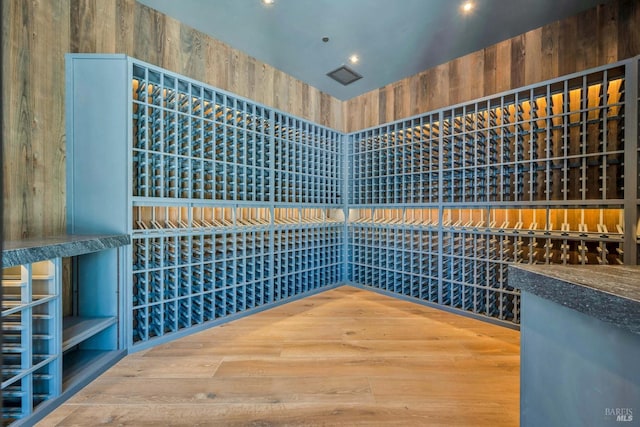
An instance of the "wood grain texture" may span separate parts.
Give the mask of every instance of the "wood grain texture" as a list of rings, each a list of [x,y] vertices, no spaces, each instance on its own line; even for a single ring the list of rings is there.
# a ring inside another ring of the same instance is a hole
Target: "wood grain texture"
[[[525,57],[526,53],[525,48],[525,35],[521,35],[511,39],[511,73],[510,84],[514,87],[520,87],[525,85]]]
[[[482,76],[484,69],[484,50],[481,50],[465,57],[467,61],[463,64],[469,67],[470,72]],[[476,98],[480,97],[484,94],[483,89],[482,81],[478,82],[469,80],[465,80],[465,95],[470,98]]]
[[[562,21],[561,31],[559,34],[559,41],[558,45],[559,51],[559,71],[560,75],[563,75],[571,73],[575,71],[575,65],[576,61],[579,57],[576,47],[578,40],[577,26],[578,24],[578,16],[573,16]]]
[[[449,70],[448,64],[443,64],[435,67],[432,79],[428,79],[430,89],[428,98],[428,100],[438,106],[434,108],[440,108],[451,104]]]
[[[561,26],[560,22],[558,22],[546,26],[541,29],[541,53],[540,58],[541,80],[549,79],[559,75],[559,60],[558,35],[561,30]],[[529,60],[533,63],[533,57]]]
[[[393,108],[394,112],[394,117],[406,117],[411,115],[411,111],[409,102],[410,98],[409,94],[412,88],[404,86],[399,84],[394,86],[393,91],[393,96],[394,104]]]
[[[102,1],[97,1],[95,4],[95,17],[97,21],[95,25],[100,27],[100,31],[96,33],[95,42],[95,49],[91,52],[119,52],[116,48],[117,40],[118,21],[115,19],[118,5],[116,1],[110,1],[106,2]],[[108,19],[103,20],[104,17],[108,17]]]
[[[416,97],[411,99],[411,114],[415,115],[420,113],[419,106],[424,104],[428,97],[428,88],[429,82],[426,73],[421,73],[417,79],[417,86],[415,89]]]
[[[65,183],[64,164],[65,160],[64,97],[64,54],[68,49],[67,45],[51,45],[51,41],[69,39],[69,1],[51,2],[29,2],[11,1],[3,3],[3,57],[3,126],[4,230],[4,239],[18,239],[35,235],[43,235],[55,233],[64,229]]]
[[[496,66],[497,71],[496,76],[496,92],[502,92],[514,88],[511,81],[512,73],[511,65],[512,61],[512,44],[510,40],[497,43]]]
[[[378,90],[373,92],[377,92],[378,106],[378,111],[379,123],[383,123],[387,122],[387,112],[386,91],[388,90],[384,87]]]
[[[137,426],[142,425],[327,425],[344,426],[387,425],[440,425],[517,426],[519,414],[519,332],[367,291],[345,286],[210,329],[127,357],[43,420],[39,426],[105,425]]]
[[[620,0],[618,10],[618,58],[622,58],[637,55],[640,48],[640,3],[636,0]]]
[[[600,5],[598,9],[598,27],[601,28],[600,35],[598,39],[599,63],[613,63],[618,56],[617,52],[618,38],[617,28],[618,26],[618,18],[617,9],[610,4]],[[634,22],[638,22],[638,20],[634,20]]]
[[[523,35],[523,44],[522,48],[524,57],[524,82],[526,86],[543,80],[543,71],[540,59],[542,55],[542,41],[543,31],[529,31]]]
[[[465,70],[461,69],[460,58],[458,58],[448,63],[449,66],[447,75],[449,82],[449,93],[450,99],[463,99],[461,92],[462,79],[466,77],[461,75]]]
[[[72,17],[70,23],[70,51],[75,53],[80,52],[99,52],[96,48],[96,37],[93,37],[93,29],[96,24],[96,18],[94,5],[82,0],[71,0],[70,6],[75,12]]]
[[[636,0],[612,0],[565,20],[555,22],[446,63],[346,101],[344,107],[345,111],[346,129],[350,132],[433,110],[527,85],[621,60],[640,54],[640,3]],[[380,113],[377,118],[370,115],[366,107],[372,98],[379,100]],[[427,97],[412,92],[409,97],[409,106],[405,105],[407,91],[414,92],[426,87]],[[388,111],[389,105],[396,107],[395,111]]]
[[[149,8],[136,5],[134,12],[134,34],[132,35],[134,40],[132,56],[144,61],[167,68],[167,64],[163,61],[165,50],[171,51],[177,49],[178,40],[175,40],[175,34],[171,31],[168,33],[174,36],[173,39],[167,37],[165,26],[167,17]],[[180,65],[177,61],[170,69]]]
[[[491,93],[495,93],[496,89],[497,55],[497,47],[498,46],[494,45],[484,49],[484,69],[482,70],[483,76],[483,87],[482,94]]]
[[[114,19],[115,25],[115,32],[114,36],[115,42],[115,48],[114,52],[126,53],[133,52],[134,48],[134,37],[131,37],[135,28],[135,10],[138,4],[129,0],[115,0],[116,7]]]
[[[598,40],[600,37],[601,28],[598,18],[598,8],[593,8],[581,14],[577,22],[577,31],[576,44],[574,48],[576,52],[576,59],[575,66],[576,70],[592,68],[603,63],[600,56]],[[594,21],[597,25],[594,26]]]
[[[384,112],[385,110],[385,121],[388,122],[393,121],[395,117],[404,117],[396,114],[395,115],[396,101],[395,97],[396,93],[396,87],[400,85],[399,83],[394,83],[396,84],[389,85],[385,87],[385,95],[384,99],[385,105]],[[397,92],[400,97],[402,92]]]

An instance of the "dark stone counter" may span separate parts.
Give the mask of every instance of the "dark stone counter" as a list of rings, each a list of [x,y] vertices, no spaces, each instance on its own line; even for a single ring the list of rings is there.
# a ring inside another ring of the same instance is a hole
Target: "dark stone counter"
[[[610,323],[640,335],[640,266],[602,266],[596,265],[574,266],[550,265],[511,265],[509,269],[509,284],[514,287],[603,321]]]
[[[639,425],[637,415],[640,399],[640,276],[640,266],[599,266],[509,265],[509,284],[522,290],[521,309],[521,332],[520,423],[521,427],[556,426],[617,426],[622,421],[634,421],[625,425]]]
[[[3,251],[2,260],[3,268],[45,260],[60,257],[68,257],[80,255],[130,244],[130,236],[125,234],[120,235],[64,235],[49,237],[28,239],[17,241],[7,241],[3,242]]]

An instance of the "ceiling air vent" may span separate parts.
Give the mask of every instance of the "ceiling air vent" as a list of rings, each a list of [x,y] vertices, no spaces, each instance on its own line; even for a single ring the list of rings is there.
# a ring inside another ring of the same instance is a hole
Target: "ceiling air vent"
[[[362,78],[362,76],[353,70],[344,65],[328,73],[327,76],[331,77],[331,78],[345,86],[350,84]]]

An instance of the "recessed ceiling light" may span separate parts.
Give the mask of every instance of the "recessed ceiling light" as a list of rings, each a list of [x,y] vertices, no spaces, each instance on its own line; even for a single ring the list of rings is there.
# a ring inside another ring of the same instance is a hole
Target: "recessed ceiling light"
[[[474,3],[471,1],[467,1],[462,4],[461,8],[464,13],[468,13],[472,11],[474,7]]]
[[[353,64],[355,64],[359,62],[359,57],[356,55],[354,54],[349,57],[349,61]]]
[[[265,5],[271,5],[276,1],[274,0],[262,0],[262,3]]]

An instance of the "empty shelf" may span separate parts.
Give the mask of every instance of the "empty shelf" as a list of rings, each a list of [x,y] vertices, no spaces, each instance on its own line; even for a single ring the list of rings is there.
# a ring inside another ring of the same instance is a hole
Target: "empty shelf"
[[[62,351],[65,351],[99,333],[112,325],[117,324],[117,319],[115,316],[107,317],[80,317],[73,316],[63,318],[63,334]]]

